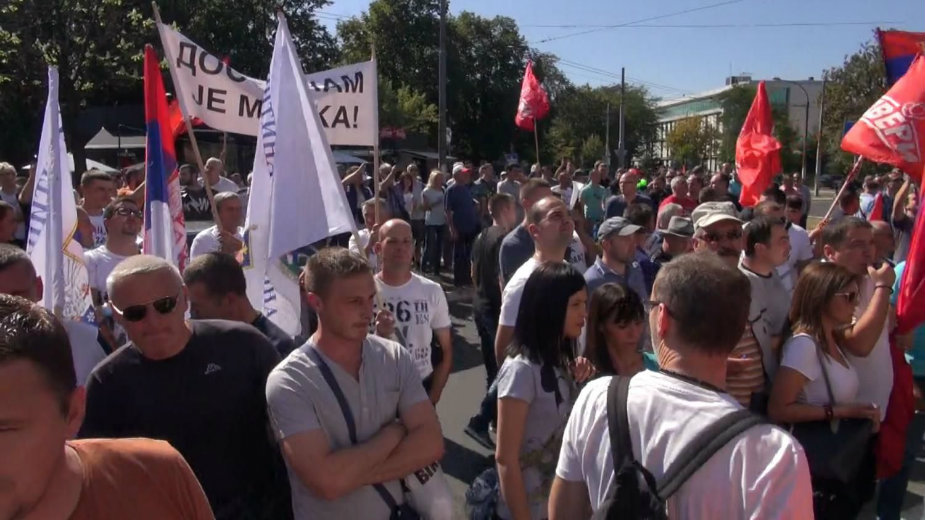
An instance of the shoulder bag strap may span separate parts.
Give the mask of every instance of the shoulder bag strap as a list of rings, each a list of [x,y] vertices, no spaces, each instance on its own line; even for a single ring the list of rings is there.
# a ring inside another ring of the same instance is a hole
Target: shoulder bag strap
[[[349,436],[351,441],[354,445],[358,444],[354,417],[347,401],[333,373],[330,368],[320,355],[313,348],[308,348],[308,352],[318,364],[318,366],[324,379],[333,392],[341,410],[347,426]],[[372,485],[391,511],[397,510],[399,506],[388,490],[380,483]]]
[[[697,435],[689,444],[684,447],[674,463],[668,469],[663,477],[658,483],[658,495],[662,500],[666,500],[670,497],[685,483],[687,479],[701,467],[721,448],[738,435],[753,426],[766,423],[762,417],[747,410],[739,410],[724,416]]]
[[[817,356],[824,379],[824,380],[829,397],[829,403],[833,408],[836,404],[825,362],[823,351],[821,346],[815,344]],[[812,342],[816,343],[815,338]]]
[[[633,460],[632,446],[629,434],[627,411],[627,404],[628,390],[631,377],[623,376],[613,376],[608,387],[607,408],[608,425],[612,456],[613,469],[615,474],[619,472],[625,462]]]

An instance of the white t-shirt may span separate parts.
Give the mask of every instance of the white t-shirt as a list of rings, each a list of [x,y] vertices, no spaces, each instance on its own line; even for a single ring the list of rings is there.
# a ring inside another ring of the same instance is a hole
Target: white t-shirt
[[[220,176],[218,181],[213,185],[211,186],[213,193],[230,192],[237,193],[240,188],[235,182],[225,177]],[[202,184],[202,180],[200,178],[200,184]]]
[[[798,274],[796,270],[796,264],[810,260],[814,257],[813,250],[809,236],[805,229],[795,224],[788,226],[788,231],[791,247],[790,255],[786,263],[776,268],[776,270],[788,292],[792,293],[798,278]]]
[[[108,300],[108,296],[106,288],[106,280],[116,265],[129,257],[112,253],[104,244],[97,248],[87,251],[84,255],[88,271],[89,282],[90,288],[99,291],[104,302]]]
[[[766,424],[752,427],[725,445],[686,481],[668,502],[668,515],[675,519],[751,519],[807,518],[812,516],[812,489],[806,456],[798,442],[781,428]],[[632,378],[627,404],[630,432],[634,456],[657,479],[661,478],[683,449],[697,434],[719,418],[743,408],[729,395],[718,393],[657,372],[643,371]],[[592,510],[598,510],[614,480],[606,401],[610,377],[604,377],[590,382],[582,391],[573,407],[564,435],[556,475],[564,480],[587,483]]]
[[[95,248],[101,246],[106,242],[107,232],[104,223],[104,219],[102,214],[94,216],[92,215],[88,217],[93,227],[93,247]]]
[[[451,324],[447,301],[443,290],[440,285],[428,279],[412,273],[410,280],[401,286],[389,286],[378,277],[374,279],[384,307],[392,313],[396,323],[396,340],[409,351],[422,381],[434,371],[431,362],[431,345],[434,330],[449,328]]]
[[[588,268],[588,264],[586,260],[585,248],[577,232],[573,232],[572,240],[566,254],[569,256],[565,260],[583,274]]]
[[[221,250],[221,244],[219,240],[219,234],[217,226],[213,225],[197,234],[192,243],[190,250],[190,259],[206,254],[219,251]],[[243,240],[243,228],[239,227],[234,236],[240,240]]]
[[[363,255],[363,251],[369,243],[370,239],[370,229],[359,229],[356,235],[351,233],[348,245],[349,250],[358,254]],[[367,259],[371,269],[375,272],[378,270],[378,258],[371,248]],[[357,236],[361,242],[358,245],[357,241]]]
[[[531,256],[528,260],[523,263],[514,273],[503,289],[502,294],[502,302],[499,320],[499,325],[510,327],[515,327],[525,284],[527,280],[536,269],[539,264],[535,257]]]
[[[788,367],[804,375],[809,381],[804,387],[799,396],[800,402],[817,406],[824,406],[830,404],[830,399],[819,361],[816,342],[807,334],[797,334],[790,338],[783,346],[781,366]],[[836,360],[827,355],[823,354],[823,358],[836,404],[856,403],[859,383],[857,371],[852,367],[850,361],[846,367]]]
[[[847,353],[848,362],[858,371],[859,389],[857,395],[857,401],[862,403],[871,402],[877,404],[881,412],[881,420],[886,417],[888,404],[893,382],[893,369],[890,351],[888,326],[885,322],[883,328],[872,351],[865,357],[857,357]],[[869,306],[874,294],[875,289],[873,280],[869,276],[864,278],[860,288],[860,299],[855,314],[855,318],[859,318]]]

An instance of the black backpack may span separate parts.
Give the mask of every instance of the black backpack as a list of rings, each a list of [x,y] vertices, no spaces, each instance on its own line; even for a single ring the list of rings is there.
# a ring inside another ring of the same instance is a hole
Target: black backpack
[[[613,376],[609,386],[607,400],[607,413],[615,480],[605,500],[594,514],[592,520],[632,519],[637,520],[657,520],[668,519],[666,501],[717,451],[740,433],[755,425],[766,423],[763,418],[746,410],[740,410],[722,417],[695,437],[691,443],[684,447],[677,459],[668,468],[663,478],[657,482],[650,472],[633,457],[626,406],[630,377]]]

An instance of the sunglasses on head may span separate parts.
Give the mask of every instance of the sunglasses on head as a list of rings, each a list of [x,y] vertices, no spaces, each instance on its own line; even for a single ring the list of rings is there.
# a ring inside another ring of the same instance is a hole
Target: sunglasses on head
[[[840,296],[844,298],[850,305],[854,305],[858,303],[860,294],[859,295],[859,291],[846,291],[840,292],[835,293],[836,296]]]
[[[148,306],[152,307],[158,314],[165,315],[170,313],[176,308],[179,298],[179,294],[175,296],[161,298],[147,304],[134,305],[121,309],[117,308],[114,304],[111,304],[113,310],[124,318],[127,322],[137,322],[142,320],[147,316]]]
[[[733,229],[724,234],[717,233],[713,232],[709,232],[705,233],[704,238],[709,242],[719,242],[725,239],[731,241],[740,239],[743,235],[743,231],[740,229]]]

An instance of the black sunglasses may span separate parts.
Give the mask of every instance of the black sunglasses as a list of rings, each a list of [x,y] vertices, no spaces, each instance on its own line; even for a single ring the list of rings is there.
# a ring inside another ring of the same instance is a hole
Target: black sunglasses
[[[121,207],[115,210],[115,212],[117,215],[125,217],[132,216],[138,219],[142,219],[144,215],[141,210],[133,210],[129,208]]]
[[[176,296],[162,298],[149,303],[150,304],[133,305],[120,310],[113,304],[111,304],[113,310],[124,318],[127,322],[137,322],[143,320],[147,315],[148,306],[150,305],[156,312],[162,315],[168,314],[176,308],[180,294]]]

